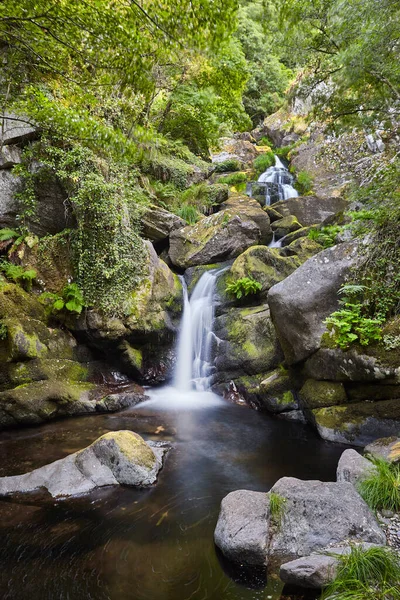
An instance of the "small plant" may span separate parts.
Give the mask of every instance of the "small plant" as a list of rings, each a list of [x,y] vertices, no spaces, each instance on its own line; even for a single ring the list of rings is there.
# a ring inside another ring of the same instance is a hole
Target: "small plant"
[[[262,290],[262,284],[257,281],[253,278],[249,277],[244,277],[232,282],[228,283],[226,287],[226,292],[234,296],[238,299],[240,299],[245,296],[256,294]]]
[[[270,515],[272,520],[276,525],[280,524],[283,516],[286,502],[286,499],[278,494],[273,492],[269,492],[270,506]]]
[[[193,225],[198,222],[200,216],[197,210],[192,206],[185,204],[178,209],[177,214],[179,216],[184,220],[190,225]]]
[[[274,146],[273,142],[266,136],[264,136],[257,142],[257,146],[269,146],[270,148]]]
[[[387,334],[383,336],[383,344],[386,350],[391,351],[389,350],[394,350],[400,348],[400,335],[397,335]]]
[[[311,229],[308,234],[308,238],[314,240],[325,248],[328,248],[336,245],[336,238],[338,234],[342,229],[340,226],[336,226],[332,225],[334,226],[330,226],[319,228]]]
[[[308,193],[312,190],[313,183],[313,179],[311,175],[306,171],[298,171],[296,178],[296,186],[300,194],[304,195]]]
[[[8,328],[4,321],[0,320],[0,340],[6,340],[8,335]]]
[[[63,309],[76,314],[80,314],[85,305],[83,296],[81,291],[76,283],[69,283],[64,288],[61,296],[59,295],[47,292],[43,293],[39,298],[42,303],[50,307],[50,312],[54,314],[60,313]]]
[[[16,265],[6,260],[2,260],[0,263],[0,270],[5,274],[6,278],[11,280],[18,284],[22,285],[27,291],[30,291],[32,287],[32,284],[38,273],[33,269],[29,269],[25,270],[22,266]]]
[[[398,554],[389,548],[381,547],[375,547],[365,550],[361,547],[353,546],[349,555],[335,555],[339,563],[337,573],[333,582],[325,588],[320,600],[400,600],[400,560]]]
[[[17,238],[21,235],[20,234],[14,230],[7,228],[5,228],[0,230],[0,242],[7,241]]]
[[[237,159],[231,158],[217,164],[215,168],[215,172],[217,173],[232,172],[239,171],[241,167],[241,163]]]
[[[337,346],[346,351],[352,343],[357,342],[363,346],[367,346],[376,341],[380,341],[382,338],[381,326],[383,322],[381,319],[371,319],[362,315],[363,305],[358,303],[352,303],[346,302],[342,309],[331,314],[325,321],[328,330],[332,332],[334,341]]]
[[[372,473],[369,477],[361,481],[358,486],[358,490],[360,494],[372,510],[390,510],[396,512],[400,511],[400,465],[388,462],[382,459],[373,459],[372,462],[376,468],[376,471]]]
[[[221,177],[218,181],[218,183],[224,183],[230,185],[235,185],[247,182],[247,174],[243,172],[236,172],[226,176]]]
[[[261,154],[254,160],[253,164],[254,168],[258,174],[265,172],[268,168],[275,165],[275,157],[274,152],[270,151],[265,153]]]
[[[278,156],[287,160],[289,154],[294,147],[294,144],[290,145],[281,147],[276,150],[276,153]]]

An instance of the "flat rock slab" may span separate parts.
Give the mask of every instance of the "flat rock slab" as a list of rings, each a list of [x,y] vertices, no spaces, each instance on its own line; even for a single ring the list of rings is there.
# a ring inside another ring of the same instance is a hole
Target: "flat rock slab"
[[[247,565],[262,566],[267,565],[267,552],[269,532],[269,496],[265,493],[243,490],[239,490],[229,494],[222,500],[220,512],[214,536],[215,543],[229,560]]]
[[[156,481],[157,475],[162,466],[163,457],[167,449],[158,447],[152,447],[137,434],[130,431],[119,431],[108,433],[100,437],[88,447],[57,461],[26,474],[0,478],[0,497],[16,493],[23,493],[32,492],[44,488],[54,497],[61,497],[72,496],[86,493],[96,488],[111,485],[126,485],[142,487],[150,485]]]
[[[284,510],[280,525],[272,533],[269,550],[269,561],[279,565],[285,562],[320,551],[329,546],[338,545],[344,542],[355,541],[372,543],[378,545],[386,545],[386,539],[385,534],[380,528],[374,516],[367,505],[350,483],[328,483],[317,481],[302,481],[296,478],[284,477],[275,484],[271,491],[285,499]]]

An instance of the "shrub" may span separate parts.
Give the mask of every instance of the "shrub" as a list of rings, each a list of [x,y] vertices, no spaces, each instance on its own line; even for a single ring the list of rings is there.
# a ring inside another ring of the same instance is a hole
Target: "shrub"
[[[400,560],[398,554],[388,548],[382,547],[374,547],[364,551],[362,547],[354,546],[348,555],[335,555],[339,562],[336,578],[323,592],[321,600],[400,600]]]
[[[245,296],[256,294],[262,289],[262,284],[257,281],[253,278],[247,277],[242,278],[237,280],[238,281],[228,283],[226,287],[226,292],[234,296],[238,299],[240,299]]]
[[[269,146],[270,148],[274,146],[273,142],[271,141],[269,137],[264,135],[257,143],[257,146]]]
[[[241,168],[241,164],[239,160],[232,158],[231,158],[219,163],[217,163],[215,168],[215,172],[218,173],[230,172],[239,171]]]
[[[311,175],[306,171],[299,171],[301,172],[297,173],[296,180],[296,186],[300,194],[303,195],[308,193],[311,191],[313,184],[313,179]]]
[[[286,146],[284,146],[277,149],[276,150],[276,154],[280,157],[286,159],[288,159],[288,156],[291,151],[294,147],[294,144]]]
[[[33,269],[29,269],[25,270],[22,266],[15,265],[6,260],[0,261],[0,269],[5,275],[9,279],[10,279],[16,283],[19,284],[27,290],[31,290],[33,281],[37,277],[37,272]]]
[[[400,510],[400,465],[388,462],[382,459],[373,459],[372,461],[376,468],[375,472],[371,474],[368,478],[361,481],[358,486],[358,490],[360,494],[372,510],[390,510],[396,512]]]
[[[342,230],[341,226],[333,225],[320,228],[311,229],[308,234],[309,239],[314,240],[325,248],[329,248],[337,244],[336,240],[338,233]]]
[[[364,346],[366,346],[374,342],[382,339],[381,326],[383,322],[379,319],[371,319],[362,315],[363,305],[359,303],[354,303],[346,302],[341,310],[334,312],[325,320],[328,330],[332,332],[335,345],[345,350],[349,348],[352,343],[357,342]]]
[[[275,157],[274,152],[270,151],[260,155],[254,160],[253,165],[258,175],[264,172],[270,167],[275,165]]]
[[[225,183],[229,185],[234,185],[242,183],[247,182],[247,174],[243,172],[236,172],[238,173],[233,173],[230,175],[225,176],[221,177],[218,181],[220,184]]]

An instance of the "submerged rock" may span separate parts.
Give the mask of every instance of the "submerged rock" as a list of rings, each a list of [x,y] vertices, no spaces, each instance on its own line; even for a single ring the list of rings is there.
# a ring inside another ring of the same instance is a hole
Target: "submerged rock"
[[[129,431],[108,432],[102,436],[85,449],[23,475],[4,477],[0,478],[0,495],[3,496],[19,492],[24,493],[36,491],[44,488],[54,497],[71,496],[86,493],[96,488],[111,485],[126,485],[142,487],[150,485],[156,481],[157,475],[162,466],[162,461],[165,448],[151,447],[136,433]]]
[[[239,490],[229,494],[222,500],[220,512],[214,535],[214,539],[216,544],[228,559],[242,564],[256,566],[265,566],[267,562],[267,557],[269,533],[269,496],[264,493],[245,490]]]

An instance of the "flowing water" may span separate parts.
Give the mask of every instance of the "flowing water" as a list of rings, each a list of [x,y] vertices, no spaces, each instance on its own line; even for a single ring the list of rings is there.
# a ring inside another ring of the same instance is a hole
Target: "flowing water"
[[[282,200],[286,200],[290,198],[298,197],[298,193],[294,186],[294,178],[279,158],[278,156],[275,156],[275,165],[268,168],[265,172],[261,174],[257,182],[248,184],[247,193],[252,197],[263,197],[265,205],[269,205]]]
[[[190,301],[187,296],[179,345],[179,360],[173,386],[151,391],[149,401],[117,414],[82,417],[0,434],[0,476],[22,473],[65,456],[86,446],[107,431],[124,429],[136,431],[146,439],[170,442],[171,446],[157,484],[149,489],[139,490],[122,487],[108,487],[78,498],[57,501],[41,494],[0,500],[0,593],[3,600],[276,600],[281,597],[281,585],[273,579],[267,583],[264,572],[250,573],[226,562],[214,547],[213,534],[222,497],[236,488],[266,491],[282,476],[294,476],[307,479],[334,480],[338,458],[345,447],[324,442],[307,426],[275,419],[247,408],[227,403],[206,389],[211,370],[209,348],[212,326],[217,272],[208,272],[198,283]]]

